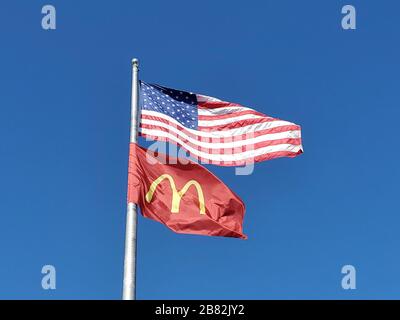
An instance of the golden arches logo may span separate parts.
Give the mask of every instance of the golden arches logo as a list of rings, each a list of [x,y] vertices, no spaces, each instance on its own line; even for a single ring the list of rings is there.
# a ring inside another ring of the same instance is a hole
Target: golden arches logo
[[[150,203],[153,197],[155,191],[157,187],[164,179],[168,179],[172,190],[172,202],[171,213],[178,213],[181,199],[187,191],[192,185],[196,188],[199,200],[199,206],[200,214],[205,215],[205,203],[203,191],[201,186],[196,180],[192,180],[188,181],[180,191],[177,190],[173,177],[168,174],[163,174],[156,179],[156,180],[152,182],[148,191],[146,194],[145,198],[148,203]]]

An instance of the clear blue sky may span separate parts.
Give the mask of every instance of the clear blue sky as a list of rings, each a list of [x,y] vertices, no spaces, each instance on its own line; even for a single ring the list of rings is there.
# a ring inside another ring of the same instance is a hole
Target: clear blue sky
[[[162,225],[140,217],[138,228],[138,299],[163,298],[264,298],[400,298],[400,219],[398,199],[399,163],[398,133],[400,112],[399,76],[400,72],[400,4],[395,1],[136,1],[19,1],[1,1],[0,8],[0,161],[1,167],[0,200],[0,298],[77,299],[120,299],[122,289],[130,103],[131,57],[141,59],[141,80],[205,94],[252,107],[267,114],[300,124],[303,130],[304,154],[294,159],[279,159],[258,164],[251,176],[234,176],[234,168],[208,167],[243,198],[247,207],[244,228],[248,241],[175,234]],[[341,7],[349,2],[357,8],[357,31],[344,31],[341,27]],[[57,30],[44,32],[41,27],[41,7],[49,2],[57,9]],[[55,265],[57,272],[57,290],[44,292],[41,287],[41,267],[46,264]],[[357,268],[357,290],[345,292],[341,287],[341,266],[351,264]]]

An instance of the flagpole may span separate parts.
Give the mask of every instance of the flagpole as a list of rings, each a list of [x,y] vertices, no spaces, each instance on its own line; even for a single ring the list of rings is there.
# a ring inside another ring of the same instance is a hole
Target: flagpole
[[[137,207],[135,203],[129,202],[127,206],[126,224],[125,245],[124,271],[123,286],[123,300],[136,300],[136,265],[137,233]],[[139,86],[138,79],[139,63],[138,59],[132,59],[132,80],[131,103],[131,119],[130,142],[135,143],[137,142],[138,122],[138,101],[139,93],[138,95]]]

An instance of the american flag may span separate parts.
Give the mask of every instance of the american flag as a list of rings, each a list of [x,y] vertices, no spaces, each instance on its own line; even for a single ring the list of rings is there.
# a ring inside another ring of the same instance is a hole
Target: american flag
[[[250,108],[235,103],[227,102],[207,96],[164,87],[159,85],[147,83],[140,81],[140,121],[139,134],[146,138],[175,143],[189,152],[190,156],[202,162],[223,166],[238,166],[280,157],[295,157],[303,152],[300,126],[289,122],[267,116]]]

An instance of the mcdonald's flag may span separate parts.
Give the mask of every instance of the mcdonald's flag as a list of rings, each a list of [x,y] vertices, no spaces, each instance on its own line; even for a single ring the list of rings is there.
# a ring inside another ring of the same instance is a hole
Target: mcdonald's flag
[[[183,164],[176,158],[161,153],[155,154],[133,143],[130,146],[128,185],[128,201],[139,205],[143,216],[162,223],[172,230],[178,233],[193,234],[213,236],[234,237],[244,239],[248,238],[242,233],[242,225],[245,209],[244,204],[241,199],[220,180],[204,167],[194,162],[184,159],[187,163]]]

